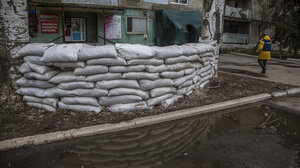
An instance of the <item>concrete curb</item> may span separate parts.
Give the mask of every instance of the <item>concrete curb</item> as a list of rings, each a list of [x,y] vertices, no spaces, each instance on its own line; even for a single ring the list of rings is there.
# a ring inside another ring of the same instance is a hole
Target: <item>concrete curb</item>
[[[114,124],[104,124],[68,130],[36,135],[12,139],[8,140],[0,141],[0,151],[5,151],[18,148],[35,145],[39,145],[53,142],[82,137],[102,134],[115,132],[154,124],[175,120],[198,115],[202,114],[206,114],[215,111],[222,110],[243,105],[249,104],[257,102],[271,98],[271,94],[265,93],[262,94],[241,98],[227,101],[193,108],[180,110],[163,114],[134,119],[130,121],[122,122]]]

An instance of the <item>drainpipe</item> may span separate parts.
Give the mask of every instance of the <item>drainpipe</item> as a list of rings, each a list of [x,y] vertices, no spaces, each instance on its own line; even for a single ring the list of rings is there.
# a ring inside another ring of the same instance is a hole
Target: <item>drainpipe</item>
[[[64,35],[65,31],[64,33],[65,25],[65,19],[64,10],[64,6],[62,6],[62,27],[63,39],[63,43],[65,43],[65,33]]]

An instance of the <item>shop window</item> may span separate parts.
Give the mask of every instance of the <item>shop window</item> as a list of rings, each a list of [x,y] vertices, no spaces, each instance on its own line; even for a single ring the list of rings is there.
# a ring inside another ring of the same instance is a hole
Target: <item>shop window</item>
[[[127,34],[147,34],[147,18],[141,17],[127,17]]]
[[[169,3],[173,4],[186,5],[188,4],[188,0],[171,0],[171,2]]]
[[[77,42],[83,41],[81,42],[86,41],[86,18],[66,18],[65,21],[65,41],[69,42],[74,41],[79,41]]]

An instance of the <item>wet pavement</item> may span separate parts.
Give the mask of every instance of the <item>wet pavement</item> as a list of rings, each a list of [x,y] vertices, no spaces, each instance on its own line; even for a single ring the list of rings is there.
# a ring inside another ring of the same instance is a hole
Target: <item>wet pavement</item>
[[[282,83],[291,85],[300,86],[300,61],[292,61],[273,59],[267,62],[267,69],[266,74],[261,74],[261,68],[257,62],[257,57],[253,57],[231,54],[222,54],[219,59],[219,69],[220,71],[232,73],[255,78],[265,80]]]
[[[206,168],[223,167],[289,167],[294,168],[299,167],[300,127],[300,117],[272,107],[264,105],[251,105],[212,113],[212,114],[199,116],[141,128],[110,134],[78,139],[12,151],[0,153],[0,167],[42,168],[55,167],[89,168],[102,167],[106,168],[111,167],[115,168],[120,167],[170,167],[174,168],[185,167],[193,168],[200,167]]]

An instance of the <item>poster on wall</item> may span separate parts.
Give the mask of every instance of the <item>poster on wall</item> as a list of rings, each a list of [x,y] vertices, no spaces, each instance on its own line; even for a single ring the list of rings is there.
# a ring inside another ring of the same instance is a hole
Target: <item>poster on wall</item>
[[[105,38],[108,39],[121,39],[121,16],[119,15],[105,15]]]
[[[41,29],[41,33],[59,33],[59,23],[58,14],[52,13],[40,13],[40,21]]]

